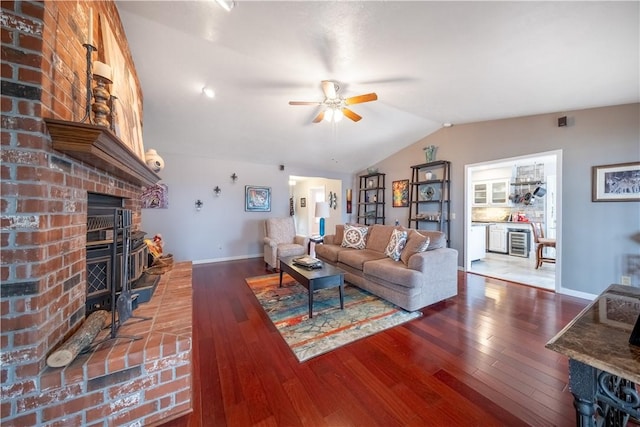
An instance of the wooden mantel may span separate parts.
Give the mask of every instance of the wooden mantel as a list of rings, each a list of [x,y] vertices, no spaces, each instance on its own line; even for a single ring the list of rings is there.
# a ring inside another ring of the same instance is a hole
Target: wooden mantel
[[[53,143],[53,148],[83,162],[135,184],[143,186],[151,186],[158,182],[161,178],[154,172],[121,140],[107,128],[96,125],[44,118]]]

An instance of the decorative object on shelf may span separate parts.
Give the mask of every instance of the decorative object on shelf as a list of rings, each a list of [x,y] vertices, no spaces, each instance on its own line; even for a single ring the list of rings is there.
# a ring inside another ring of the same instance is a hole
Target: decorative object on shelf
[[[425,152],[426,162],[431,162],[435,161],[435,159],[437,147],[433,145],[429,145],[429,146],[423,148],[424,152]]]
[[[155,149],[149,149],[145,154],[145,162],[149,168],[155,172],[159,172],[163,169],[165,165],[164,161],[161,156],[159,156]]]
[[[94,113],[94,123],[101,126],[111,128],[111,124],[108,118],[110,116],[111,110],[109,103],[111,100],[111,96],[106,86],[108,84],[113,83],[112,78],[112,72],[110,66],[99,61],[95,61],[93,67],[93,77],[96,83],[96,85],[93,90],[94,103],[93,103],[91,108]]]
[[[200,211],[203,205],[203,203],[199,198],[197,201],[196,199],[195,205],[196,211]]]
[[[168,209],[168,186],[165,184],[157,184],[143,189],[141,196],[141,200],[142,208],[157,208]]]
[[[425,186],[420,188],[420,200],[424,201],[428,201],[433,200],[435,194],[435,190],[434,187],[430,186]]]
[[[245,186],[245,211],[250,212],[271,212],[271,187],[253,186]]]
[[[368,187],[371,188],[372,188],[374,183],[373,179],[369,179],[368,182]]]
[[[405,180],[392,181],[392,207],[408,207],[409,189],[409,179]]]
[[[306,208],[306,198],[301,198],[300,201],[300,206],[304,208],[305,206]]]
[[[325,218],[329,217],[330,213],[329,204],[326,202],[316,202],[315,209],[315,217],[319,219],[319,232],[320,236],[325,236]]]
[[[640,162],[625,163],[595,166],[592,167],[592,202],[615,201],[640,201]]]
[[[435,179],[435,174],[431,171],[430,170],[425,172],[425,179],[428,181],[434,179]]]
[[[233,183],[237,182],[238,176],[234,171],[230,177]]]
[[[213,190],[217,198],[219,196],[221,192],[221,188],[220,187],[216,185],[216,186]]]
[[[115,102],[116,102],[118,98],[114,95],[110,95],[109,102],[110,113],[109,118],[110,125],[109,128],[111,131],[115,133],[116,131],[117,114],[116,109]]]
[[[374,167],[368,167],[367,169],[367,173],[370,174],[376,174],[378,172],[378,168]]]
[[[346,192],[346,204],[347,204],[346,208],[346,212],[349,214],[353,213],[352,212],[352,189],[347,189]]]

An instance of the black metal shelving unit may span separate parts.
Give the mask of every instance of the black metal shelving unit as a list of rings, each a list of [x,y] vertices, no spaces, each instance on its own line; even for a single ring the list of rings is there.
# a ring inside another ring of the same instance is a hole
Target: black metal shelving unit
[[[446,234],[448,246],[450,242],[450,222],[451,218],[450,191],[451,161],[435,161],[412,166],[412,178],[410,182],[409,211],[408,228],[442,231]],[[428,178],[427,173],[432,174]]]
[[[357,222],[365,225],[380,224],[385,224],[385,174],[381,173],[373,173],[359,176],[359,189],[357,211]]]

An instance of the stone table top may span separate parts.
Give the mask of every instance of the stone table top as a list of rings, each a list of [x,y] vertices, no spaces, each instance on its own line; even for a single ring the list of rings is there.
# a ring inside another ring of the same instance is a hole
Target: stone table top
[[[546,348],[553,350],[570,358],[634,382],[640,384],[640,347],[629,344],[629,338],[640,313],[640,288],[620,285],[611,285],[551,340],[546,344]]]

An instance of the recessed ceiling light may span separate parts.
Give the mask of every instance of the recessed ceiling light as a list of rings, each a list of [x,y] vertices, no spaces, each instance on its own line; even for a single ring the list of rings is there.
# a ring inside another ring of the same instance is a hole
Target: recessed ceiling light
[[[215,97],[215,93],[213,89],[209,87],[205,86],[206,87],[203,87],[202,91],[206,96],[210,98],[214,98]]]
[[[233,0],[216,0],[216,3],[222,8],[226,11],[229,12],[236,6],[236,2]]]

